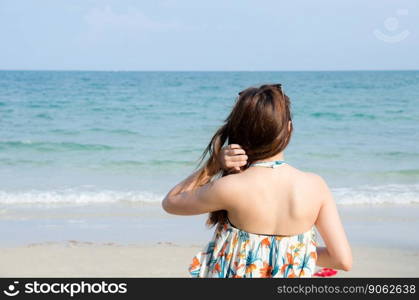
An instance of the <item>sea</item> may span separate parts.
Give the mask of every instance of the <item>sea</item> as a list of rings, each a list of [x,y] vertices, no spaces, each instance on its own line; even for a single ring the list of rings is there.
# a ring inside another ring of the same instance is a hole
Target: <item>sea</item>
[[[113,237],[134,236],[138,228],[159,232],[153,224],[172,226],[182,223],[181,219],[168,217],[161,210],[160,202],[168,190],[195,170],[204,149],[217,128],[221,125],[231,109],[239,92],[245,88],[266,83],[281,83],[285,92],[291,99],[294,129],[292,140],[285,153],[286,162],[300,169],[319,174],[326,180],[339,206],[419,205],[419,71],[342,71],[290,72],[193,72],[79,71],[2,71],[0,73],[0,222],[6,222],[0,232],[5,242],[16,239],[16,230],[26,237],[38,236],[37,241],[54,240],[62,228],[98,229],[90,235],[108,238],[105,231],[115,226],[121,229]],[[156,216],[153,222],[143,223],[145,216]]]

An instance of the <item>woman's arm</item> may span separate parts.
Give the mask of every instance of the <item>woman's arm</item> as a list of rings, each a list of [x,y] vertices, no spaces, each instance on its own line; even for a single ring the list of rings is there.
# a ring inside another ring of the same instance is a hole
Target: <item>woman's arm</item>
[[[206,213],[214,211],[226,209],[227,198],[231,190],[231,181],[227,178],[231,176],[224,177],[206,184],[197,188],[194,188],[200,170],[198,170],[171,189],[162,202],[162,206],[165,211],[172,214],[181,215],[194,215]]]
[[[198,175],[201,169],[199,169],[181,182],[171,189],[162,202],[163,209],[169,213],[181,215],[192,215],[201,214],[222,209],[225,209],[224,199],[229,196],[225,195],[230,192],[232,188],[232,181],[224,177],[195,189],[194,188]],[[223,169],[232,173],[240,172],[240,167],[246,165],[247,161],[247,157],[244,150],[238,144],[231,144],[222,149],[218,158],[220,165]]]
[[[326,246],[326,247],[317,247],[317,265],[323,267],[327,267],[339,269],[346,271],[352,270],[352,256],[351,249],[342,224],[339,215],[334,199],[327,185],[321,177],[318,177],[323,201],[315,224]]]

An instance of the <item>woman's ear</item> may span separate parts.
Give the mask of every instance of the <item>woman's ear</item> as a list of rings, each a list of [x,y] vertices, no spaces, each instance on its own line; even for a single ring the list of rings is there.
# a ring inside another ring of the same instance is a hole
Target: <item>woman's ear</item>
[[[290,120],[288,123],[288,131],[291,132],[292,121]]]

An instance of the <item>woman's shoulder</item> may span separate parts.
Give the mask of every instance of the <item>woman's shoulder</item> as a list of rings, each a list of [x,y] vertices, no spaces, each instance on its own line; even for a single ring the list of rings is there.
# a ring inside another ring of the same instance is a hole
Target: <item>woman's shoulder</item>
[[[218,187],[218,189],[225,191],[225,192],[234,191],[239,188],[240,183],[241,185],[241,178],[240,173],[236,173],[234,174],[230,174],[226,176],[221,177],[216,180],[214,184]]]
[[[326,181],[318,174],[311,172],[307,172],[289,165],[285,166],[287,174],[286,177],[290,184],[297,190],[309,193],[323,193],[328,191],[328,187]],[[242,193],[246,193],[247,188],[255,185],[250,183],[256,183],[260,178],[254,174],[247,174],[247,172],[240,172],[221,177],[215,181],[216,189],[226,196],[237,196]]]
[[[227,209],[235,205],[235,199],[239,199],[242,197],[243,189],[242,181],[238,175],[239,174],[233,174],[221,177],[213,181],[211,185],[211,191],[213,195],[217,197],[220,201],[225,203]]]
[[[316,192],[314,191],[323,192],[326,190],[329,190],[325,179],[320,175],[316,173],[304,171],[291,166],[289,166],[292,179],[295,186],[302,188],[307,191]]]

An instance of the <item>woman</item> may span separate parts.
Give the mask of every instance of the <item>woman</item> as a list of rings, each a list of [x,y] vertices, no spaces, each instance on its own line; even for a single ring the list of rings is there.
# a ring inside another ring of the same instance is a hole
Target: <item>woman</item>
[[[352,254],[334,201],[327,185],[320,176],[298,170],[284,161],[284,151],[290,140],[293,128],[292,124],[289,99],[283,92],[280,84],[248,88],[241,92],[232,111],[210,141],[202,156],[201,162],[208,153],[210,157],[202,167],[170,190],[162,202],[163,208],[169,213],[180,215],[193,215],[209,213],[207,224],[216,227],[213,237],[207,246],[194,257],[189,268],[190,277],[310,277],[315,269],[315,265],[349,271],[352,264]],[[326,246],[317,248],[314,226],[318,230]],[[226,148],[222,148],[225,142],[230,145]]]

